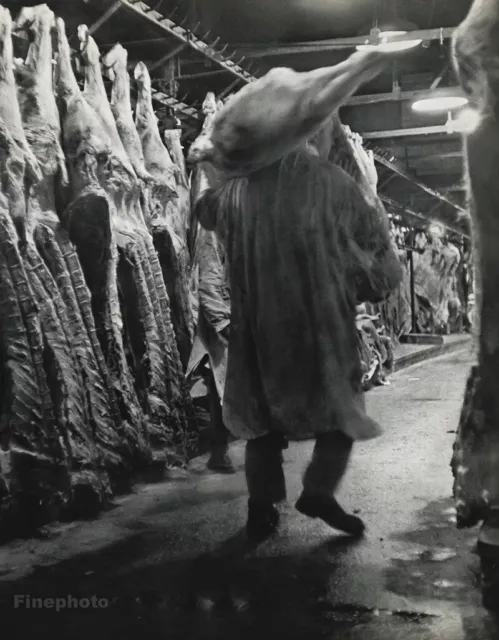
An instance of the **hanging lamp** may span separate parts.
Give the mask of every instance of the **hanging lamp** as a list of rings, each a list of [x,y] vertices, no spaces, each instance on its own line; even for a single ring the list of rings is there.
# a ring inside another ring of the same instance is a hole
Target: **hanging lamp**
[[[413,103],[412,106],[413,111],[420,113],[429,113],[448,112],[462,107],[468,104],[468,99],[462,96],[454,95],[449,96],[443,96],[418,100]]]
[[[379,0],[376,0],[373,6],[373,17],[372,26],[366,39],[363,44],[358,45],[356,49],[360,51],[373,51],[392,52],[409,50],[418,46],[422,43],[422,40],[412,38],[404,39],[408,32],[409,24],[412,28],[412,23],[403,22],[394,17],[391,23],[386,24],[380,28],[378,18]]]

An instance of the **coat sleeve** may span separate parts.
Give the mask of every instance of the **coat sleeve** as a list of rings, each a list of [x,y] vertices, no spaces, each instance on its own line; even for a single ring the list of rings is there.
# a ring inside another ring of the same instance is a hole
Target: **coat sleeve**
[[[208,187],[198,195],[193,204],[194,210],[194,215],[204,229],[208,231],[215,231],[217,224],[218,199],[216,190],[210,187]]]
[[[230,303],[224,267],[218,240],[214,232],[205,233],[204,241],[199,253],[199,285],[198,289],[200,308],[208,324],[218,333],[224,330],[230,323]]]
[[[191,198],[193,205],[193,218],[198,220],[203,228],[210,231],[216,230],[217,222],[217,215],[219,203],[219,190],[222,185],[218,174],[212,165],[208,163],[200,163],[196,168],[194,175],[193,184],[191,192]]]

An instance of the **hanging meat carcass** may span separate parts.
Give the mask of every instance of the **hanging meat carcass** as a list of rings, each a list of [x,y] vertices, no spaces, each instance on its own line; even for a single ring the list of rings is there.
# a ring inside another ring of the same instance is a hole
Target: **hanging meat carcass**
[[[106,54],[102,58],[102,64],[108,77],[112,82],[110,105],[120,139],[137,176],[146,183],[153,178],[146,168],[144,156],[140,139],[135,126],[130,96],[130,83],[127,68],[128,55],[126,50],[118,43]],[[173,187],[167,197],[173,197],[175,193]]]
[[[98,504],[103,494],[109,493],[107,479],[109,473],[114,486],[121,485],[126,475],[125,462],[131,463],[129,451],[123,445],[122,423],[115,394],[97,337],[91,307],[90,297],[76,252],[56,213],[56,194],[67,190],[67,172],[60,139],[60,121],[52,84],[52,30],[55,26],[55,16],[46,5],[23,9],[16,22],[16,28],[31,31],[32,41],[25,63],[17,67],[18,86],[23,122],[28,141],[40,164],[43,178],[31,194],[28,202],[29,238],[35,241],[28,243],[27,259],[33,274],[40,281],[35,289],[40,310],[40,319],[46,342],[52,354],[52,376],[48,382],[54,392],[56,416],[71,448],[72,474],[75,497],[83,496],[88,504],[90,491]]]
[[[153,232],[161,226],[157,211],[158,207],[175,213],[178,196],[175,178],[177,167],[171,162],[161,181],[160,194],[156,190],[158,179],[157,171],[149,172],[140,137],[134,122],[130,98],[130,79],[127,69],[128,54],[124,48],[118,44],[110,50],[102,60],[113,82],[111,100],[111,107],[116,120],[119,135],[138,176],[143,180],[141,190],[144,218],[148,226]],[[172,311],[171,307],[175,307],[175,299],[169,299],[168,292],[163,278],[164,272],[159,262],[151,234],[142,224],[139,230],[150,265],[154,283],[152,295],[158,314],[158,325],[163,341],[163,347],[166,357],[165,362],[171,378],[170,384],[173,402],[179,397],[179,387],[182,373],[176,347],[175,324],[172,320]],[[159,152],[150,156],[160,158],[164,146],[158,145],[155,150]],[[153,151],[148,144],[145,149]],[[175,217],[172,213],[171,219],[175,222]]]
[[[176,183],[178,195],[178,200],[176,204],[178,210],[175,216],[179,223],[179,227],[178,231],[181,238],[185,238],[190,252],[193,245],[192,230],[193,221],[192,216],[190,193],[190,182],[188,174],[181,140],[182,136],[182,130],[179,125],[176,129],[165,129],[163,134],[165,145],[176,168]]]
[[[139,133],[134,123],[130,99],[130,78],[127,71],[128,54],[122,46],[116,45],[104,58],[104,64],[111,74],[113,82],[111,101],[120,137],[134,167],[139,168],[138,175],[142,178],[141,193],[145,220],[150,231],[141,224],[138,229],[147,260],[146,265],[150,265],[152,279],[148,280],[156,313],[165,361],[168,398],[171,412],[172,423],[177,422],[186,427],[185,417],[192,414],[191,403],[183,380],[182,360],[177,331],[176,315],[178,298],[186,305],[182,317],[189,319],[190,308],[182,289],[182,282],[177,280],[173,298],[168,290],[168,278],[172,277],[171,271],[165,271],[158,258],[159,249],[155,235],[163,231],[161,219],[182,238],[181,232],[184,227],[177,223],[177,214],[178,191],[175,177],[178,173],[178,168],[170,162],[160,180],[158,167],[154,164],[154,158],[165,168],[162,158],[164,147],[159,139],[154,140],[154,130],[148,142],[144,144],[143,132]],[[142,104],[139,84],[139,94],[137,102],[137,110]],[[166,210],[167,216],[162,216],[157,212]],[[178,274],[175,269],[173,279]],[[181,273],[188,271],[186,266]]]
[[[0,502],[3,529],[5,510],[36,522],[39,512],[67,502],[70,495],[69,455],[66,435],[55,418],[54,399],[48,384],[51,372],[51,352],[41,328],[34,287],[41,286],[37,273],[30,274],[19,248],[25,253],[28,238],[27,201],[33,188],[43,177],[25,136],[17,97],[13,66],[12,23],[9,11],[0,6],[0,155],[0,239],[0,349],[1,403],[0,432],[2,443],[0,458],[0,474],[3,478]]]
[[[116,272],[118,259],[117,248],[113,236],[111,202],[101,185],[112,179],[118,180],[112,166],[112,143],[108,133],[94,111],[81,92],[71,66],[70,50],[63,20],[59,18],[56,22],[58,41],[57,76],[57,89],[60,101],[63,146],[68,164],[70,180],[70,202],[64,213],[64,224],[77,251],[91,296],[97,334],[116,391],[128,442],[140,459],[146,456],[146,446],[143,435],[143,417],[125,355],[122,334],[123,323],[119,304]]]
[[[499,189],[497,174],[499,167],[499,84],[498,80],[499,56],[499,0],[475,0],[467,17],[454,36],[454,53],[456,70],[465,94],[479,117],[476,128],[465,136],[465,149],[469,182],[470,209],[472,217],[478,287],[479,323],[479,347],[478,362],[471,370],[467,384],[452,462],[455,481],[454,490],[458,526],[473,526],[482,521],[484,525],[480,537],[479,551],[483,559],[482,587],[485,605],[497,612],[499,597],[499,405],[497,389],[499,373],[499,278],[498,259],[499,227],[498,223]]]
[[[138,87],[138,96],[136,106],[136,125],[142,144],[146,168],[153,175],[148,202],[150,207],[148,220],[160,261],[170,300],[172,318],[177,344],[183,367],[186,367],[193,341],[193,324],[189,296],[189,254],[187,246],[185,201],[171,198],[170,191],[178,186],[180,192],[185,191],[181,169],[174,164],[167,149],[162,141],[152,103],[151,82],[147,67],[140,62],[135,69],[135,77]]]
[[[161,460],[174,433],[178,435],[187,431],[186,414],[190,412],[190,401],[186,391],[174,330],[171,320],[169,301],[160,265],[150,232],[147,228],[143,209],[143,184],[138,180],[122,141],[106,93],[100,69],[100,54],[94,40],[89,36],[86,27],[80,26],[79,33],[85,66],[85,86],[83,94],[89,104],[98,105],[99,117],[111,137],[111,155],[112,175],[101,183],[110,199],[113,226],[118,252],[118,277],[124,317],[130,346],[132,369],[142,406],[147,415],[147,433],[157,459]],[[114,83],[120,83],[114,97],[121,97],[114,108],[121,111],[121,135],[135,136],[131,120],[125,128],[124,121],[130,112],[129,91],[122,91],[129,81],[123,51],[116,58]],[[169,190],[162,193],[168,200],[176,195],[174,186],[169,185]]]

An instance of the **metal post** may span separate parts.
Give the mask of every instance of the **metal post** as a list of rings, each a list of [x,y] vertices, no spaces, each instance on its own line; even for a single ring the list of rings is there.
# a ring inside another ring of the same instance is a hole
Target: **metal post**
[[[410,289],[411,311],[411,333],[416,335],[417,331],[416,304],[415,288],[414,267],[415,236],[414,230],[411,230],[407,243],[410,277]]]

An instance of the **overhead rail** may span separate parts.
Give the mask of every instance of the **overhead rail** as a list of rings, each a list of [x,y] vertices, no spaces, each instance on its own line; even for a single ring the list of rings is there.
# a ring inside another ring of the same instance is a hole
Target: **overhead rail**
[[[381,193],[380,198],[384,204],[401,215],[402,218],[406,217],[421,224],[422,223],[426,225],[430,224],[434,224],[438,225],[449,232],[458,234],[460,236],[470,238],[470,234],[463,232],[463,229],[458,226],[444,222],[439,216],[431,215],[426,215],[419,213],[408,207],[403,205],[389,197]]]
[[[383,93],[356,95],[350,98],[345,104],[346,107],[355,106],[368,105],[389,102],[413,101],[434,98],[441,98],[451,96],[459,96],[463,95],[462,88],[457,86],[428,90],[421,90],[403,91],[401,90]]]
[[[213,64],[245,83],[251,82],[256,78],[241,65],[246,56],[242,56],[237,60],[233,60],[238,55],[235,51],[230,55],[224,55],[228,45],[219,48],[219,37],[211,42],[206,42],[210,32],[206,33],[200,38],[195,35],[196,27],[192,30],[183,27],[184,22],[177,25],[170,17],[166,17],[141,0],[120,0],[124,9],[137,15],[155,25],[160,29],[179,43],[183,44],[191,50],[197,52],[206,59],[210,60]]]
[[[270,46],[266,45],[241,43],[234,46],[239,50],[244,53],[247,58],[257,58],[272,57],[286,55],[296,55],[310,53],[319,53],[338,50],[353,49],[359,45],[364,44],[369,35],[367,35],[344,38],[338,38],[326,40],[283,44]],[[439,28],[410,31],[403,35],[391,38],[390,41],[421,40],[424,42],[437,41],[443,42],[453,37],[455,27],[444,28]]]

